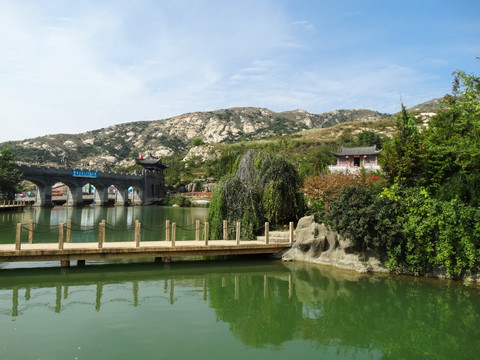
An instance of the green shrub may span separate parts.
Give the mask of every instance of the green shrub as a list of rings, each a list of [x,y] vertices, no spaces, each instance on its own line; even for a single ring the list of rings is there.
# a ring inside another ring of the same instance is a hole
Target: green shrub
[[[200,138],[197,137],[197,138],[192,139],[191,144],[192,147],[199,146],[204,144],[204,141]]]
[[[181,207],[190,207],[191,203],[189,199],[183,195],[179,194],[168,195],[163,201],[164,206],[172,206],[177,205]]]

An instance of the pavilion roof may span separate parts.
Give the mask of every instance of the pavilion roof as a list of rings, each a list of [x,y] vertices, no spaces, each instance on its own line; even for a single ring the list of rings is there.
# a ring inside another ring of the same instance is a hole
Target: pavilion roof
[[[141,165],[142,167],[150,170],[157,169],[163,169],[168,168],[168,165],[162,163],[161,159],[159,158],[145,158],[143,159],[136,159],[136,163]]]
[[[332,152],[333,155],[338,156],[345,156],[366,155],[375,155],[381,152],[383,150],[378,150],[376,149],[376,145],[368,147],[342,147],[340,151],[341,152]]]

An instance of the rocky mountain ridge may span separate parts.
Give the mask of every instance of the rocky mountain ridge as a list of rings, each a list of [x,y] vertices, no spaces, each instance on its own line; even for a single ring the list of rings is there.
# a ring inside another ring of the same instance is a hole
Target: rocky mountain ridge
[[[161,120],[131,122],[77,134],[54,134],[31,139],[1,143],[0,147],[8,146],[17,156],[20,162],[33,163],[41,158],[44,162],[58,164],[61,158],[67,158],[70,163],[78,166],[87,162],[92,166],[98,166],[106,164],[127,166],[133,164],[134,160],[142,154],[157,157],[162,157],[185,152],[190,148],[193,139],[199,138],[205,143],[227,143],[245,140],[261,139],[271,136],[289,134],[309,129],[330,127],[344,122],[380,120],[391,116],[370,110],[357,109],[351,110],[336,110],[320,114],[312,114],[302,110],[287,111],[278,113],[264,108],[238,107],[213,111],[189,113]]]

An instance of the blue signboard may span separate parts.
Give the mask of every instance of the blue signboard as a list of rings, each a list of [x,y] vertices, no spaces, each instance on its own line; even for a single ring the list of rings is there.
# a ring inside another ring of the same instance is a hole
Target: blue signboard
[[[94,178],[98,178],[98,172],[96,171],[83,170],[73,169],[72,172],[72,176],[75,177]]]

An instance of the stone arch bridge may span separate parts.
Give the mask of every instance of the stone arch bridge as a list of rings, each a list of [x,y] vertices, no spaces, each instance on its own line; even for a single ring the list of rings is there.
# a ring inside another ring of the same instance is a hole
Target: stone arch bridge
[[[84,204],[83,193],[83,187],[88,184],[95,186],[94,197],[95,205],[108,205],[108,188],[113,185],[116,189],[115,204],[120,206],[129,204],[129,187],[133,188],[130,204],[135,205],[147,205],[155,203],[166,196],[166,192],[163,171],[166,166],[160,167],[156,167],[148,169],[144,168],[140,174],[130,174],[56,167],[28,165],[21,164],[16,166],[25,179],[34,183],[37,187],[35,206],[40,206],[47,207],[52,206],[52,186],[58,183],[62,183],[68,186],[66,204],[68,206],[80,206]]]

